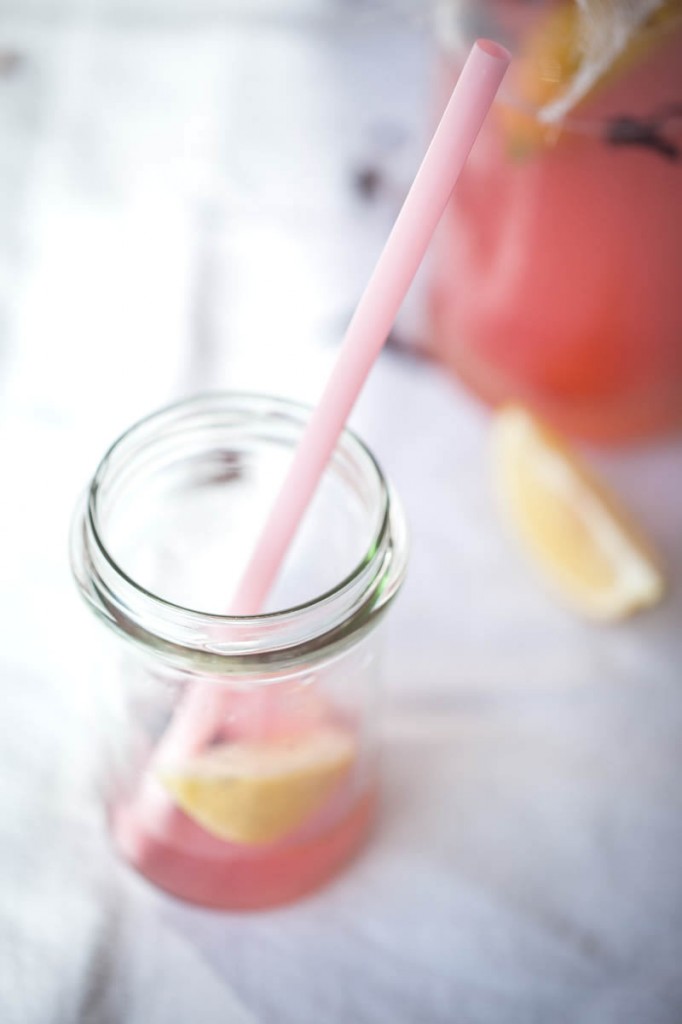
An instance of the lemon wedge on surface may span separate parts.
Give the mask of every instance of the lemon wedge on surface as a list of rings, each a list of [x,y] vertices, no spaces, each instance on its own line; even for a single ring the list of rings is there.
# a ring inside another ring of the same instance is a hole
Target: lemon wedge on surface
[[[658,602],[664,593],[664,580],[650,546],[615,499],[560,439],[521,407],[508,406],[496,415],[493,430],[493,458],[495,477],[503,511],[548,581],[568,603],[581,612],[595,619],[615,620]]]
[[[277,841],[298,827],[311,814],[319,809],[350,768],[356,755],[356,745],[350,733],[340,728],[326,727],[303,736],[267,742],[258,742],[243,740],[214,747],[180,764],[159,767],[158,777],[180,808],[208,832],[224,840],[248,844],[264,844]]]

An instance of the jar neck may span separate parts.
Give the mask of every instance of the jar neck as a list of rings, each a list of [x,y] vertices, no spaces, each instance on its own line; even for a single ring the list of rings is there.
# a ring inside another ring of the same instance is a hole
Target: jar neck
[[[374,491],[376,527],[364,557],[351,573],[330,590],[299,606],[251,616],[213,614],[175,604],[146,589],[124,572],[107,548],[101,525],[103,495],[111,503],[117,475],[129,477],[139,459],[148,464],[154,451],[168,451],[174,440],[180,441],[200,423],[232,422],[236,414],[242,429],[272,415],[284,416],[301,431],[311,411],[304,407],[260,396],[220,395],[191,400],[166,409],[135,426],[112,447],[100,465],[76,515],[72,535],[72,566],[80,591],[96,614],[116,633],[168,663],[192,672],[253,674],[333,656],[334,652],[357,640],[376,623],[400,587],[406,568],[406,531],[401,506],[371,454],[353,433],[345,431],[337,450],[343,477],[351,471]]]

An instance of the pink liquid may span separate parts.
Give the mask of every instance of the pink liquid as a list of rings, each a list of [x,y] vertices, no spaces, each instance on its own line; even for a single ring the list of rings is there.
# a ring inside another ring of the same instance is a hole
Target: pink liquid
[[[293,901],[325,883],[355,855],[368,836],[376,811],[376,791],[363,791],[350,800],[337,796],[315,823],[286,840],[266,847],[254,847],[225,842],[210,835],[178,809],[172,836],[157,833],[149,814],[149,793],[144,802],[144,815],[139,800],[118,806],[110,819],[116,844],[127,861],[150,882],[182,899],[216,909],[258,909]]]
[[[659,131],[680,148],[677,161],[643,146],[616,146],[589,134],[565,132],[557,143],[516,158],[511,155],[508,126],[499,115],[489,117],[447,211],[438,243],[432,298],[432,351],[489,403],[520,399],[561,429],[592,439],[625,439],[682,428],[682,117],[673,114],[664,118]],[[625,115],[648,119],[668,104],[682,106],[682,33],[679,29],[613,81],[603,85],[574,112],[575,118],[598,129],[606,117]],[[457,69],[444,67],[444,95],[451,89]]]
[[[165,788],[156,780],[153,765],[142,767],[136,787],[116,802],[111,815],[111,827],[117,845],[126,860],[151,882],[183,899],[217,909],[256,909],[292,901],[326,882],[357,852],[370,831],[377,803],[374,775],[359,759],[318,810],[314,811],[294,832],[280,840],[264,845],[226,841],[207,832],[173,802]],[[223,693],[222,706],[226,718],[216,737],[219,742],[252,741],[265,742],[299,738],[331,724],[357,736],[357,724],[331,707],[314,688],[299,689],[297,685]]]

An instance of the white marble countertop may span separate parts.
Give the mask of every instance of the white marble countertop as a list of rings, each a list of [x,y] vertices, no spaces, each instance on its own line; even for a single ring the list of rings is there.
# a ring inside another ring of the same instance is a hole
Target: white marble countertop
[[[129,422],[166,401],[207,388],[250,388],[313,401],[319,393],[346,321],[416,166],[428,128],[430,43],[423,19],[352,1],[234,4],[108,0],[90,5],[15,0],[0,11],[0,446],[2,465],[0,608],[0,1017],[4,1024],[116,1024],[249,1021],[265,1024],[561,1024],[677,1024],[682,1018],[682,630],[682,446],[672,443],[591,456],[629,500],[664,551],[672,580],[671,598],[655,612],[620,627],[597,628],[582,623],[549,601],[504,535],[492,504],[486,466],[487,413],[428,362],[388,350],[381,358],[353,418],[404,496],[413,534],[411,574],[391,622],[385,816],[373,846],[337,883],[295,907],[252,916],[216,915],[181,905],[151,890],[116,862],[107,845],[94,783],[96,683],[85,671],[86,619],[69,577],[67,538],[71,508],[106,444]],[[423,326],[418,288],[400,320],[401,336],[417,342]],[[371,202],[352,183],[367,166],[381,168],[381,186]]]

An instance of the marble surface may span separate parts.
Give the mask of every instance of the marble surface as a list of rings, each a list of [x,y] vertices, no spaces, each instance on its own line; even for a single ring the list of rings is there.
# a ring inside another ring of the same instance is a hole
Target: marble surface
[[[682,1017],[682,787],[682,597],[682,446],[674,443],[589,455],[625,496],[663,549],[673,582],[669,601],[653,613],[613,629],[585,625],[548,600],[497,522],[487,472],[488,414],[429,362],[392,348],[381,357],[353,418],[403,495],[412,530],[412,570],[390,627],[385,810],[375,842],[353,868],[325,891],[293,908],[250,916],[214,915],[165,899],[118,865],[107,845],[97,793],[97,681],[86,669],[92,638],[68,572],[67,539],[71,509],[106,444],[132,420],[167,401],[208,388],[255,388],[313,401],[321,389],[346,321],[411,178],[427,135],[431,49],[424,18],[372,4],[303,0],[290,4],[113,2],[85,5],[14,1],[0,10],[0,449],[2,465],[0,608],[0,1016],[4,1024],[114,1024],[249,1021],[265,1024],[523,1024],[553,1022],[677,1024]],[[397,335],[417,348],[423,332],[422,278],[402,315]],[[368,168],[380,169],[376,195],[357,188]]]

